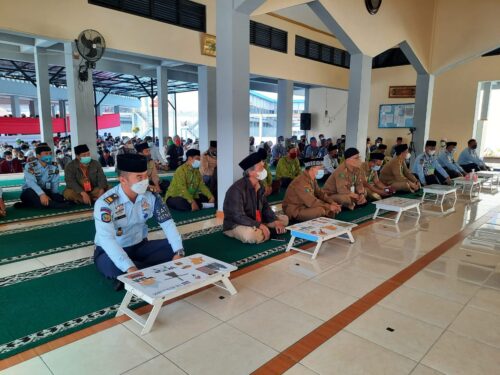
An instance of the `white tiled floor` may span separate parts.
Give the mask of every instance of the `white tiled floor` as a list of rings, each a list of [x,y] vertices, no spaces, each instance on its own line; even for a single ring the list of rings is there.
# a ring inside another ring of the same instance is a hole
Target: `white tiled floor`
[[[4,374],[186,374],[249,374],[282,351],[426,253],[461,230],[500,203],[499,196],[484,195],[479,203],[466,205],[462,202],[457,203],[456,212],[445,216],[424,213],[417,228],[414,219],[404,217],[398,226],[380,221],[356,231],[354,245],[337,239],[325,243],[317,259],[313,262],[306,255],[296,254],[232,280],[240,293],[232,297],[218,289],[212,288],[164,307],[151,333],[141,336],[136,322],[128,321],[5,370]],[[467,240],[457,245],[300,361],[286,374],[414,374],[418,375],[443,374],[497,374],[500,366],[500,256],[481,248],[471,248]],[[88,249],[78,249],[0,267],[0,277],[89,256]],[[207,228],[216,224],[215,219],[180,227],[182,233]]]

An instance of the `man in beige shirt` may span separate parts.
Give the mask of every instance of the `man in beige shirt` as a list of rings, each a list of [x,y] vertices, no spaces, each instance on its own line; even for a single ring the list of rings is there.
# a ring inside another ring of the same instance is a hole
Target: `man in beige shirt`
[[[210,145],[208,150],[202,154],[201,159],[200,172],[203,178],[204,183],[208,186],[210,185],[210,181],[214,173],[214,171],[217,166],[217,141],[210,141]]]
[[[362,171],[360,170],[361,162],[359,151],[355,148],[348,148],[344,153],[345,159],[328,179],[323,188],[326,193],[332,197],[334,201],[351,210],[352,210],[358,205],[363,205],[367,203],[366,198],[366,191],[364,187],[364,177]]]
[[[305,171],[293,180],[287,188],[282,206],[284,212],[290,219],[300,221],[305,221],[324,216],[332,218],[341,211],[341,207],[319,187],[317,180],[322,178],[324,174],[322,157],[315,159],[307,159],[304,161],[305,167]]]
[[[410,156],[407,144],[402,144],[395,147],[396,156],[393,157],[382,169],[379,177],[381,182],[386,185],[389,185],[394,191],[414,192],[420,189],[420,184],[417,178],[411,173],[406,164],[406,160]]]

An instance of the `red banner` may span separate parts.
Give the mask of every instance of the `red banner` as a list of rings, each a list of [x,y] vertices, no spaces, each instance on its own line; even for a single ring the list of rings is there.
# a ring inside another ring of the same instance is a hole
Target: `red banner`
[[[20,118],[0,117],[0,134],[40,134],[40,124],[38,118]],[[98,116],[98,126],[100,130],[118,127],[120,126],[120,114],[107,114],[105,115]],[[53,133],[62,133],[70,131],[70,124],[69,117],[66,118],[66,126],[63,118],[52,118]]]

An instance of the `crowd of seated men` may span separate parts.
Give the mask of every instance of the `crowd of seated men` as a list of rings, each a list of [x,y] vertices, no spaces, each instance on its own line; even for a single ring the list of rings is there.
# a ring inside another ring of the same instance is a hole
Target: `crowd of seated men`
[[[24,180],[19,202],[14,204],[14,208],[63,209],[75,204],[94,206],[94,218],[96,225],[95,263],[99,271],[106,277],[114,279],[121,274],[184,256],[182,241],[169,211],[196,211],[213,206],[217,199],[217,141],[211,141],[208,149],[200,153],[196,141],[184,141],[177,136],[167,140],[166,148],[160,153],[157,141],[150,138],[114,138],[109,135],[98,139],[98,159],[93,158],[86,143],[71,148],[70,137],[54,137],[55,151],[46,143],[36,142],[29,144],[19,141],[15,147],[4,145],[1,151],[0,170],[23,172]],[[259,244],[285,232],[289,221],[299,222],[325,216],[333,218],[343,210],[355,210],[375,200],[379,200],[398,192],[416,192],[423,186],[431,184],[450,184],[452,179],[470,172],[489,169],[477,153],[477,143],[473,138],[455,161],[456,142],[441,142],[441,151],[437,153],[437,141],[428,140],[422,153],[416,156],[410,166],[411,155],[408,145],[399,137],[389,153],[381,137],[372,146],[368,139],[366,150],[345,147],[346,139],[343,135],[335,141],[320,134],[318,138],[311,137],[308,143],[305,137],[288,139],[279,136],[276,146],[263,141],[257,148],[253,137],[249,139],[250,153],[238,163],[243,175],[226,192],[223,204],[223,234],[247,244]],[[168,237],[164,240],[148,241],[146,220],[154,217]],[[281,191],[285,194],[282,204],[283,214],[278,214],[269,206],[268,197]],[[114,165],[118,173],[118,185],[111,187],[102,168]],[[159,170],[174,170],[172,182],[159,179]],[[7,213],[0,188],[0,217]],[[60,169],[64,170],[65,189],[60,191]],[[119,283],[115,283],[116,290],[124,287]],[[274,178],[270,167],[277,169]]]

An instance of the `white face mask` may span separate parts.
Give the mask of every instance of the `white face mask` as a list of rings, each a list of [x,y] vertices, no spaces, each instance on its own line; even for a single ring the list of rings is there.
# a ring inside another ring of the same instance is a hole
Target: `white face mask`
[[[136,183],[131,186],[131,190],[137,194],[142,195],[146,192],[149,185],[149,183],[148,179],[144,179],[139,182]]]
[[[431,150],[427,153],[431,156],[433,156],[434,155],[436,151],[435,150]]]
[[[409,160],[411,158],[411,154],[409,152],[406,156],[406,160]]]
[[[266,179],[267,175],[267,171],[268,170],[264,169],[258,173],[256,177],[257,177],[257,179],[261,181]]]

